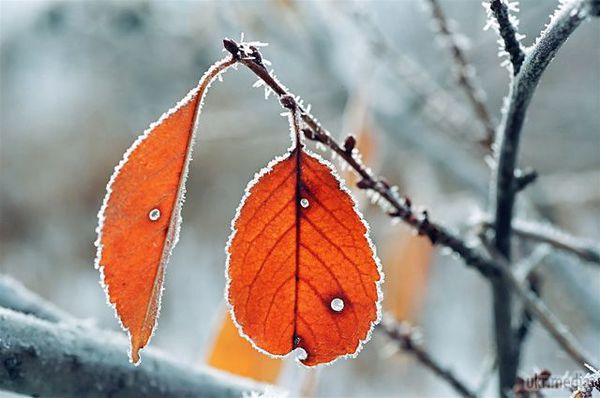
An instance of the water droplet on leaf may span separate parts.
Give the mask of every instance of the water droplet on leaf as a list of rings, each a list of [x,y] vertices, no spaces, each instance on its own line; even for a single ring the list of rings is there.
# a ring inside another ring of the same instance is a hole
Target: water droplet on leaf
[[[301,207],[306,208],[308,208],[310,204],[308,200],[309,199],[303,198],[300,201],[300,203]]]
[[[337,312],[341,312],[343,310],[344,306],[344,301],[340,298],[335,298],[330,302],[331,309]]]
[[[154,208],[149,212],[148,216],[151,221],[158,221],[161,215],[160,210],[156,208]]]

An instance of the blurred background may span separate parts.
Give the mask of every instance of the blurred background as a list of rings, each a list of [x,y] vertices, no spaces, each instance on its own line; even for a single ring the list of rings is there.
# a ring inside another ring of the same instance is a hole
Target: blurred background
[[[485,133],[456,81],[451,54],[435,32],[429,8],[422,1],[310,2],[289,0],[253,1],[0,1],[0,272],[11,276],[60,307],[105,329],[119,329],[100,285],[98,271],[94,269],[96,216],[111,172],[135,137],[188,92],[212,62],[221,57],[223,37],[268,42],[263,52],[282,82],[312,106],[313,113],[335,135],[357,134],[367,162],[419,205],[427,206],[432,218],[468,235],[473,215],[487,206],[489,175],[485,152],[478,143]],[[293,360],[271,361],[243,345],[225,320],[224,291],[225,243],[230,232],[230,222],[247,183],[259,169],[289,146],[288,125],[275,98],[264,99],[263,88],[251,88],[256,78],[245,68],[227,71],[224,82],[215,84],[207,98],[191,169],[181,238],[168,267],[159,326],[150,344],[191,365],[212,365],[279,384],[296,396],[335,397],[452,396],[454,392],[406,353],[399,352],[378,332],[355,360],[342,360],[313,372],[296,365]],[[572,233],[596,240],[600,237],[600,120],[600,24],[590,20],[575,32],[547,70],[534,97],[524,130],[520,165],[536,168],[541,178],[523,194],[522,214],[548,219]],[[358,191],[360,200],[386,273],[384,309],[421,327],[425,344],[440,362],[448,365],[474,389],[480,383],[493,346],[490,284],[459,261],[411,234],[403,225],[394,225]],[[600,358],[600,276],[597,269],[569,255],[551,252],[543,259],[542,296],[552,310],[569,325],[593,357]],[[487,106],[497,123],[510,76],[499,60],[496,32],[486,29],[486,13],[478,0],[439,0],[447,15],[453,20],[487,97]],[[542,328],[534,324],[523,353],[522,374],[531,375],[535,369],[546,368],[556,375],[579,370]],[[557,1],[523,0],[519,17],[525,45],[531,44],[548,21]],[[486,397],[495,395],[497,382],[493,378],[484,389]],[[564,396],[565,391],[550,391],[548,396]],[[517,249],[528,253],[533,247],[522,245]]]

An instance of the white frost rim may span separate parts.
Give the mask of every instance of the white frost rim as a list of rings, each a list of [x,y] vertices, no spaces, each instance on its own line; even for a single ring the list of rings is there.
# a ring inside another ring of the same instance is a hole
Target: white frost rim
[[[189,171],[189,165],[192,158],[192,153],[196,135],[199,127],[199,116],[201,112],[206,94],[213,81],[236,62],[230,57],[226,57],[213,64],[204,74],[197,85],[181,100],[175,106],[164,113],[157,121],[153,123],[139,136],[127,150],[114,170],[107,185],[106,192],[102,205],[98,213],[98,224],[96,228],[97,238],[94,244],[97,248],[96,257],[94,263],[95,268],[99,270],[101,276],[99,282],[105,292],[107,303],[113,310],[121,328],[127,333],[130,344],[128,355],[130,362],[137,366],[141,361],[141,355],[136,363],[132,360],[131,332],[123,323],[117,311],[116,304],[111,301],[107,284],[105,283],[104,264],[101,264],[102,252],[102,234],[105,218],[105,212],[112,193],[112,187],[122,169],[127,162],[129,157],[146,138],[151,134],[154,129],[181,108],[190,102],[195,95],[203,88],[200,94],[199,103],[194,118],[192,133],[188,144],[184,166],[176,198],[176,203],[172,213],[165,243],[157,271],[162,267],[163,276],[166,270],[166,266],[173,249],[178,241],[182,221],[181,212],[182,205],[185,200],[185,184]],[[164,280],[158,295],[158,301],[156,319],[146,346],[148,345],[157,327],[164,287]]]

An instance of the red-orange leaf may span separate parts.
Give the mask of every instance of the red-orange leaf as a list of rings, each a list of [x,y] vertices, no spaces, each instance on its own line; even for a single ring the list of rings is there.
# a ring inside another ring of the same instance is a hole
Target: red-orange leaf
[[[203,76],[198,85],[174,108],[165,114],[136,140],[117,167],[107,187],[107,192],[99,217],[96,266],[101,270],[103,283],[109,300],[114,307],[123,327],[129,332],[131,343],[130,358],[135,363],[139,362],[139,350],[146,345],[153,332],[159,310],[165,267],[171,252],[177,241],[181,219],[180,214],[185,188],[185,184],[195,133],[195,126],[204,94],[211,81],[234,62],[230,60],[223,60],[216,64]]]
[[[351,197],[329,165],[315,155],[300,149],[292,149],[287,155],[274,161],[250,183],[232,225],[233,231],[228,248],[228,300],[232,308],[232,314],[244,335],[258,348],[272,355],[283,356],[300,346],[307,354],[301,361],[308,366],[331,362],[341,356],[356,354],[378,320],[380,295],[379,284],[382,279],[379,264],[368,236],[368,230]]]

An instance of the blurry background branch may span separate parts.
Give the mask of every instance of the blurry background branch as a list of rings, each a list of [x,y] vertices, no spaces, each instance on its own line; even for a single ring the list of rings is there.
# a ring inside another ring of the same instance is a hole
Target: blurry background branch
[[[477,396],[472,390],[449,369],[438,363],[422,345],[419,335],[415,328],[404,322],[400,323],[393,319],[392,315],[386,314],[377,328],[384,333],[392,340],[399,345],[401,349],[413,355],[421,364],[429,369],[446,382],[461,396],[466,397],[473,398]]]
[[[371,55],[389,67],[394,76],[398,78],[402,84],[406,85],[414,96],[414,100],[418,105],[419,115],[438,130],[443,132],[459,141],[472,142],[479,132],[471,122],[471,114],[465,106],[459,101],[444,87],[437,83],[435,79],[428,73],[426,68],[406,54],[398,50],[383,33],[377,24],[367,12],[354,12],[353,17],[365,33]]]
[[[482,144],[489,149],[494,140],[495,130],[490,114],[485,103],[485,95],[476,77],[474,67],[468,62],[461,43],[461,39],[458,33],[452,32],[451,23],[447,19],[438,0],[428,0],[434,20],[440,35],[443,40],[442,44],[449,49],[456,67],[457,80],[467,97],[475,113],[485,130],[485,136],[482,140]]]
[[[224,374],[205,368],[191,368],[168,358],[155,349],[148,349],[142,365],[136,367],[129,362],[126,355],[128,343],[122,334],[98,330],[82,323],[74,323],[72,318],[10,279],[2,277],[0,285],[0,361],[4,366],[0,368],[0,389],[33,396],[90,397],[123,396],[152,397],[239,397],[245,392],[255,391],[262,392],[266,385]]]
[[[554,226],[548,223],[542,223],[530,220],[514,219],[512,227],[513,233],[518,237],[540,243],[545,243],[555,248],[575,255],[581,259],[596,265],[600,265],[600,247],[596,242],[583,238],[574,236],[565,231],[560,230]],[[492,223],[488,220],[484,220],[481,225],[487,228],[493,228]]]

